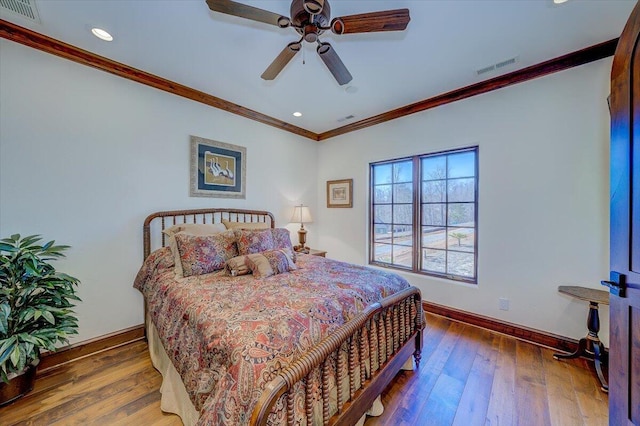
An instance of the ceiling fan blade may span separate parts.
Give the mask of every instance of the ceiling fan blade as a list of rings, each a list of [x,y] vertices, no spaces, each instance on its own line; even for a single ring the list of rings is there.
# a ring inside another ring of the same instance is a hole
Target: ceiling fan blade
[[[275,13],[229,0],[206,0],[207,5],[212,11],[236,16],[285,28],[290,25],[290,19]]]
[[[328,43],[318,43],[317,52],[322,60],[333,75],[337,82],[341,85],[347,84],[352,80],[352,76],[332,46]]]
[[[277,76],[291,60],[300,50],[302,46],[301,41],[288,44],[275,59],[263,73],[261,76],[262,79],[267,80],[274,80]]]
[[[367,32],[398,31],[405,30],[410,20],[409,9],[398,9],[392,10],[352,15],[334,18],[331,23],[331,30],[336,34],[362,33]]]

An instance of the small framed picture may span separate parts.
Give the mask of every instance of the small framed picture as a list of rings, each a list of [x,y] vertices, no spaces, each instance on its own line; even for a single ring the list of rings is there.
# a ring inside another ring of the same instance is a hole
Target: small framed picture
[[[353,204],[352,188],[353,186],[353,179],[345,179],[341,180],[337,180],[327,181],[327,208],[352,208]]]
[[[245,198],[246,168],[246,148],[239,146],[192,136],[191,137],[190,182],[190,197]]]

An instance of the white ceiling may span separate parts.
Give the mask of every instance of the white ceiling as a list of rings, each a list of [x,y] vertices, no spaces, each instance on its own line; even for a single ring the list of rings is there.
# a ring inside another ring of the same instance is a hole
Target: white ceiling
[[[273,82],[264,81],[259,77],[286,44],[299,38],[293,29],[284,29],[210,11],[204,0],[35,0],[42,24],[37,24],[1,10],[1,18],[62,41],[318,133],[338,127],[455,89],[554,58],[619,36],[636,0],[573,0],[557,6],[551,0],[375,0],[331,0],[332,17],[389,9],[408,8],[412,18],[406,31],[335,36],[328,31],[320,38],[332,44],[354,77],[350,85],[358,89],[356,93],[347,93],[344,86],[339,86],[316,54],[314,45],[305,44],[304,55],[299,54]],[[290,0],[243,0],[248,4],[289,17]],[[477,76],[475,70],[515,56],[518,62],[497,72]],[[115,37],[113,42],[104,42],[92,36],[90,30],[94,26],[103,27]],[[355,119],[339,122],[340,118],[353,114]],[[304,115],[298,119],[291,115],[300,110]]]

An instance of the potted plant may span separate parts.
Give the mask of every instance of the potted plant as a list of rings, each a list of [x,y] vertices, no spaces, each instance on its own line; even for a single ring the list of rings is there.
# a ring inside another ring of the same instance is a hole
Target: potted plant
[[[79,282],[76,278],[56,271],[49,261],[64,257],[63,253],[69,246],[55,244],[54,240],[40,246],[41,236],[35,235],[22,238],[18,233],[0,241],[0,405],[6,404],[20,397],[32,389],[41,350],[55,351],[57,343],[68,343],[68,335],[77,334],[77,319],[73,311],[71,300],[80,300],[75,293]]]

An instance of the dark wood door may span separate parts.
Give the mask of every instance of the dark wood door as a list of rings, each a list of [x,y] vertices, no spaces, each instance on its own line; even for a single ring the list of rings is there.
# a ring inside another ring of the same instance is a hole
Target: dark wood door
[[[609,364],[609,422],[611,426],[640,425],[640,44],[640,2],[635,7],[620,38],[614,59],[611,81],[611,248],[610,255],[611,277],[602,284],[610,285],[610,341]]]

